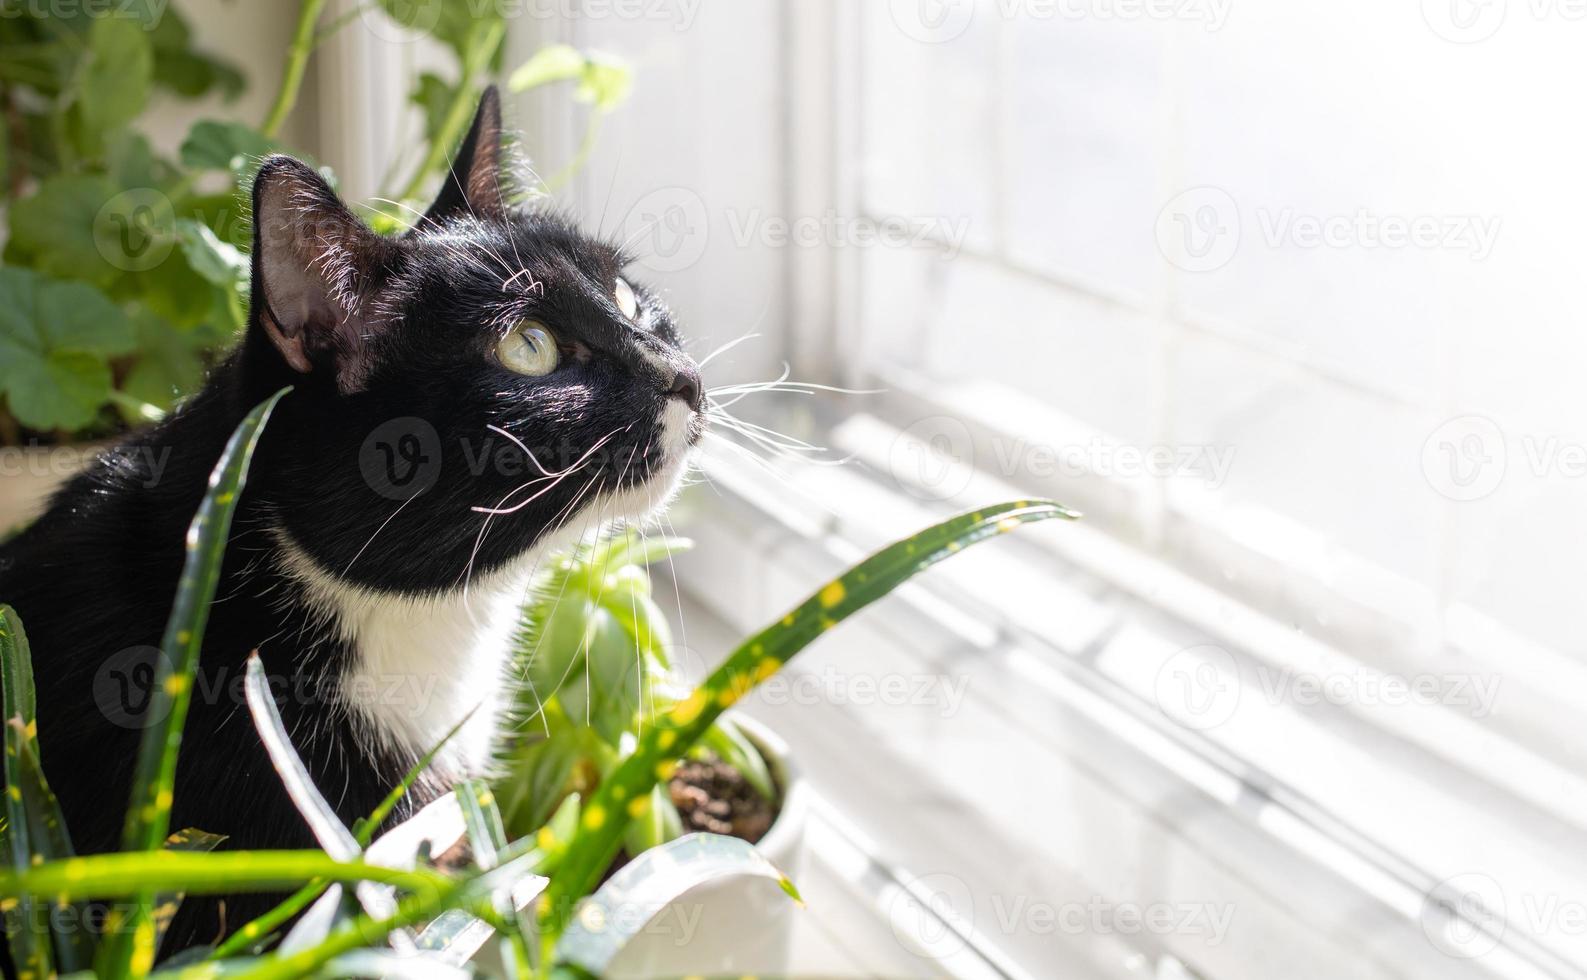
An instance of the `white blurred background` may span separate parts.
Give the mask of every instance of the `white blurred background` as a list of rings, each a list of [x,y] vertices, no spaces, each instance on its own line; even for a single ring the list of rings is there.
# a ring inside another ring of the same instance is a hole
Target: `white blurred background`
[[[702,356],[753,333],[709,364],[708,384],[792,378],[876,393],[747,397],[733,412],[827,448],[833,467],[717,450],[675,520],[700,546],[679,568],[681,635],[702,665],[859,552],[951,510],[1015,494],[1050,495],[1087,512],[1078,526],[1040,528],[967,557],[809,652],[810,697],[758,701],[819,793],[809,934],[790,973],[1068,977],[1573,977],[1587,960],[1587,666],[1577,595],[1587,577],[1587,332],[1582,289],[1587,153],[1577,109],[1587,82],[1587,5],[1561,0],[587,0],[524,2],[509,9],[509,65],[556,41],[609,51],[635,66],[635,90],[559,198],[605,232],[635,241],[646,280],[665,289]],[[322,49],[287,137],[335,167],[349,196],[371,195],[420,129],[404,98],[417,71],[441,62],[427,40],[365,20]],[[265,5],[188,0],[199,39],[242,63],[263,100],[291,26]],[[556,174],[578,154],[587,112],[553,90],[508,106],[539,174]],[[854,678],[904,678],[905,696],[861,695]],[[206,106],[170,108],[173,141]]]

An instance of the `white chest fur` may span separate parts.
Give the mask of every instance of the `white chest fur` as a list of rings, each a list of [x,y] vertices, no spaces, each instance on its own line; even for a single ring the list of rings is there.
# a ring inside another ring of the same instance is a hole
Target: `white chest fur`
[[[377,592],[333,578],[283,535],[278,537],[288,572],[304,586],[309,603],[326,619],[326,627],[354,652],[340,679],[339,702],[372,747],[391,749],[417,758],[432,750],[466,716],[468,721],[433,763],[433,769],[447,781],[483,772],[489,762],[491,745],[506,696],[506,672],[513,634],[538,552],[526,555],[507,567],[462,587],[419,598]]]

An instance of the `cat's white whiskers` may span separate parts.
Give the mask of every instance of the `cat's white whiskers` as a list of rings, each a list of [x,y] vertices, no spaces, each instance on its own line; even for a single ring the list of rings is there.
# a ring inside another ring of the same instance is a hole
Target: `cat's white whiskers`
[[[379,534],[395,519],[408,504],[420,494],[416,493],[403,500],[388,518],[379,525],[344,568],[341,576],[346,577],[355,563],[368,548]]]
[[[497,432],[509,440],[522,451],[527,459],[545,476],[551,476],[556,475],[545,469],[530,449],[517,437],[507,430],[494,424],[488,424],[487,429]]]
[[[761,337],[760,333],[750,332],[719,346],[703,358],[699,360],[697,365],[702,371],[708,363],[720,355],[747,341]]]
[[[602,438],[566,469],[550,476],[560,479],[575,471],[591,458],[600,448],[617,435],[619,430],[613,432]],[[531,497],[508,508],[493,508],[474,506],[469,509],[475,512],[494,516],[514,513],[523,508],[556,485],[544,488]],[[516,493],[545,478],[537,478],[519,487],[514,493]]]
[[[536,699],[536,711],[518,722],[526,728],[536,717],[540,717],[546,736],[550,735],[549,723],[544,716],[545,699],[551,697],[550,692],[543,698],[534,686],[530,666],[538,654],[543,635],[543,631],[535,637],[535,647],[524,662],[521,680],[528,685],[531,695]],[[563,506],[547,525],[551,528],[561,530],[562,524],[582,498],[582,490]],[[534,588],[541,564],[547,554],[557,554],[553,549],[544,549],[536,558],[534,567],[527,579],[523,599],[527,601],[529,594]],[[593,478],[585,485],[584,491],[594,484]],[[558,601],[563,593],[559,592]]]

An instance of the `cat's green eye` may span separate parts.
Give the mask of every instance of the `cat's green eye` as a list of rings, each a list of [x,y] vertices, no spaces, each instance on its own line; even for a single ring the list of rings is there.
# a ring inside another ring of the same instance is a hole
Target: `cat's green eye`
[[[638,302],[636,294],[630,285],[623,279],[618,277],[615,281],[614,297],[619,309],[626,318],[632,321],[636,318],[638,311]]]
[[[523,321],[516,325],[497,343],[497,356],[502,365],[517,373],[529,376],[542,376],[548,374],[557,367],[560,355],[554,339],[544,326],[534,321]]]

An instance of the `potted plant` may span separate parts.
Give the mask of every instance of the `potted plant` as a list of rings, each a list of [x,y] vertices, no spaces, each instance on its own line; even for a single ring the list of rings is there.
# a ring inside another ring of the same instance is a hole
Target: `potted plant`
[[[222,555],[253,447],[278,394],[249,413],[221,456],[187,538],[185,567],[162,645],[163,652],[134,782],[126,852],[77,857],[49,786],[35,724],[29,651],[21,623],[9,608],[0,607],[0,699],[4,712],[4,832],[0,839],[0,910],[7,916],[7,945],[20,970],[40,976],[93,968],[102,976],[146,973],[158,944],[158,925],[186,892],[278,891],[285,883],[302,883],[293,898],[220,944],[179,953],[158,972],[163,976],[285,977],[321,973],[365,976],[420,971],[426,976],[466,975],[457,966],[495,936],[506,976],[608,974],[647,921],[622,911],[663,907],[700,884],[749,873],[768,878],[797,899],[789,880],[743,839],[694,833],[643,852],[599,884],[680,758],[688,759],[732,705],[822,634],[917,573],[967,547],[1030,522],[1077,516],[1050,501],[1013,501],[952,518],[883,549],[817,590],[782,618],[745,640],[713,672],[629,739],[619,737],[621,759],[585,794],[569,794],[543,824],[518,840],[509,836],[489,785],[469,781],[396,832],[396,844],[368,847],[371,834],[427,763],[423,759],[367,821],[344,828],[307,778],[283,730],[258,659],[251,662],[247,687],[256,727],[322,851],[212,851],[181,849],[201,836],[168,833],[175,756],[203,635],[204,614],[215,593]],[[118,927],[98,941],[87,931],[43,911],[95,900],[117,900]],[[466,857],[453,853],[459,823],[470,846]],[[284,936],[279,929],[323,894]]]
[[[594,793],[644,734],[691,694],[666,618],[654,599],[648,565],[691,545],[685,539],[643,536],[633,529],[582,545],[551,559],[537,577],[518,632],[514,665],[515,697],[500,749],[495,793],[510,837],[533,833],[570,797]],[[706,832],[736,837],[754,845],[780,871],[795,878],[803,865],[804,791],[784,743],[763,726],[728,710],[706,728],[698,745],[668,761],[669,778],[657,782],[625,833],[615,872],[628,860],[691,833]],[[652,909],[663,928],[644,930],[623,950],[621,967],[639,976],[675,972],[750,973],[778,960],[792,940],[794,908],[787,902],[767,901],[774,890],[752,873],[737,879],[704,882],[687,895],[688,908],[669,924],[665,907]]]

